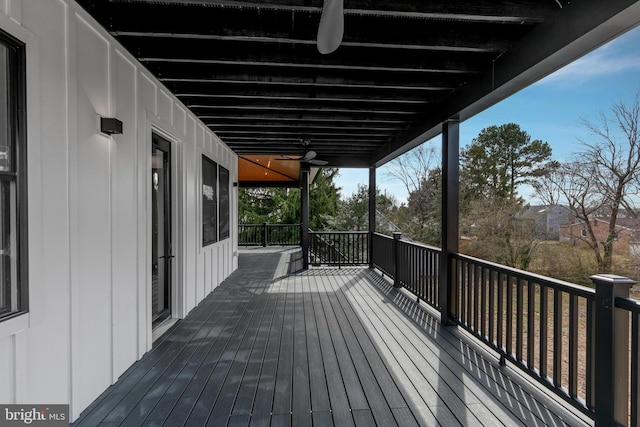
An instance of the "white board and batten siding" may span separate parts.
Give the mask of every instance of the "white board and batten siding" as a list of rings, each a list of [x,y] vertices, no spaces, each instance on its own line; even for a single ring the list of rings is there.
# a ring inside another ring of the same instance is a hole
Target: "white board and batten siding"
[[[72,0],[8,0],[0,2],[0,29],[25,42],[27,54],[27,114],[29,266],[29,312],[0,323],[0,403],[70,404],[72,420],[152,346],[151,315],[151,230],[149,216],[151,209],[151,133],[157,132],[172,143],[172,172],[174,265],[172,315],[181,319],[237,267],[237,189],[231,187],[230,238],[202,248],[201,203],[202,194],[201,157],[205,155],[230,171],[230,182],[237,181],[237,156],[174,97]],[[99,116],[115,117],[123,122],[123,134],[110,137],[99,133]]]

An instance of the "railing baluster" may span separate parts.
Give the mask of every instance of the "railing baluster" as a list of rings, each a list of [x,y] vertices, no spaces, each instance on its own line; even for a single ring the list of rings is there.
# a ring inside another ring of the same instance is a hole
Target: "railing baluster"
[[[478,272],[480,267],[474,264],[473,267],[473,288],[474,286],[473,292],[474,296],[473,307],[473,315],[474,329],[479,330],[479,324],[480,320],[479,315],[480,306],[479,299],[479,291],[480,285],[479,280],[479,276]]]
[[[532,370],[535,366],[535,321],[536,317],[535,306],[535,294],[536,284],[530,280],[527,283],[527,292],[528,296],[527,301],[527,366]]]
[[[499,272],[497,274],[498,297],[497,314],[497,344],[500,349],[504,348],[503,333],[503,324],[504,320],[503,316],[504,310],[504,294],[503,273]]]
[[[495,303],[495,297],[494,293],[495,291],[494,280],[494,276],[493,271],[489,270],[488,274],[489,286],[489,309],[488,313],[489,323],[488,328],[489,332],[488,337],[488,343],[496,343],[495,335],[494,331],[495,325],[494,318],[497,311]]]
[[[523,284],[522,280],[519,276],[516,280],[516,358],[520,363],[523,359],[524,331],[523,325],[524,311]]]
[[[637,426],[639,422],[640,396],[639,384],[640,380],[638,377],[640,369],[640,357],[639,340],[640,336],[639,323],[640,314],[635,313],[631,313],[631,391],[630,395],[631,403],[631,419],[630,425]]]
[[[506,351],[508,355],[513,355],[513,289],[512,282],[513,276],[508,275],[506,280],[507,292],[507,303],[506,326]]]
[[[595,330],[594,323],[595,301],[587,301],[586,336],[586,368],[587,372],[586,379],[586,407],[591,410],[595,407],[595,390],[594,386],[595,366],[594,353],[595,349],[594,344],[594,338]]]
[[[554,335],[553,371],[553,382],[556,387],[562,387],[562,343],[563,339],[562,304],[562,292],[555,288],[554,293],[554,329],[553,327]]]
[[[487,286],[486,285],[486,269],[480,266],[480,280],[481,292],[480,311],[481,333],[482,336],[485,337],[487,336],[486,325],[486,314],[487,310],[486,303],[487,300],[486,295]]]
[[[466,294],[467,314],[467,318],[466,320],[468,325],[471,325],[473,322],[472,312],[473,302],[473,266],[470,262],[465,263],[466,269]]]
[[[539,365],[540,375],[542,379],[546,379],[548,376],[548,348],[547,344],[548,340],[548,287],[540,284],[540,305],[539,303],[540,317],[539,358],[540,358]]]
[[[569,383],[569,395],[574,398],[577,396],[578,370],[578,299],[577,295],[569,295],[569,352],[568,367],[569,373],[568,377]]]

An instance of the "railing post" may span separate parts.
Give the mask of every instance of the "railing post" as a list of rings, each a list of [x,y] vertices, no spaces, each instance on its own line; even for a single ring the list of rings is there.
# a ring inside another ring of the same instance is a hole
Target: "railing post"
[[[394,281],[393,288],[401,288],[402,286],[398,278],[398,273],[400,269],[398,267],[398,243],[401,239],[402,233],[398,232],[393,232],[393,242],[392,257],[394,276]]]
[[[615,298],[620,297],[629,297],[630,288],[637,282],[625,277],[608,274],[590,276],[596,288],[594,322],[595,331],[594,344],[595,350],[594,361],[595,373],[594,377],[595,401],[595,427],[622,425],[627,425],[629,409],[629,368],[628,364],[629,346],[629,325],[628,316],[624,311],[615,309]]]
[[[262,225],[262,247],[266,247],[267,245],[267,224],[265,221]]]

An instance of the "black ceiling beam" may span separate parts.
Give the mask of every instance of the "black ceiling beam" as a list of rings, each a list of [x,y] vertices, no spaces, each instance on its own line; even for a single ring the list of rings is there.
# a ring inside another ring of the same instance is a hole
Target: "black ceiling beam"
[[[203,96],[234,97],[232,96],[297,98],[344,99],[365,99],[372,102],[381,101],[400,101],[404,102],[419,101],[425,101],[430,102],[436,99],[442,91],[449,91],[453,88],[446,87],[430,90],[412,90],[400,91],[392,89],[376,88],[346,88],[331,86],[327,86],[315,88],[307,86],[284,84],[254,84],[250,82],[235,84],[212,82],[207,83],[193,82],[165,82],[166,86],[178,97]]]
[[[294,109],[302,111],[320,110],[337,111],[352,111],[365,110],[377,114],[381,112],[391,114],[415,113],[423,110],[427,102],[412,103],[384,102],[370,102],[364,99],[358,100],[325,99],[309,98],[277,98],[231,97],[227,98],[217,97],[212,98],[200,97],[180,97],[181,101],[188,107],[194,110],[210,108],[221,109],[225,108],[240,109],[280,109],[287,110]]]
[[[205,123],[212,124],[222,120],[226,123],[248,123],[258,126],[263,123],[274,124],[272,125],[284,124],[304,126],[308,124],[312,126],[321,124],[342,125],[361,125],[365,127],[370,126],[377,126],[384,125],[396,127],[403,127],[409,124],[411,120],[405,120],[397,118],[392,119],[382,118],[376,118],[375,120],[370,117],[358,118],[353,117],[341,118],[329,118],[306,114],[302,116],[299,115],[294,117],[275,114],[263,114],[260,116],[248,117],[243,115],[235,116],[221,114],[221,115],[202,114],[198,117]]]
[[[340,69],[314,69],[308,68],[300,69],[259,65],[217,64],[192,63],[188,64],[172,63],[150,63],[144,65],[162,80],[175,78],[195,80],[203,80],[208,79],[229,81],[234,80],[238,81],[289,82],[296,84],[308,83],[312,85],[339,85],[351,87],[365,86],[386,88],[399,87],[419,87],[423,85],[434,87],[432,79],[439,81],[447,81],[446,87],[458,87],[461,81],[468,81],[473,74],[462,74],[453,71],[449,72],[426,73],[422,72],[393,72]]]
[[[238,87],[243,88],[248,86],[268,89],[279,88],[295,88],[306,89],[310,94],[322,90],[329,90],[344,91],[348,94],[354,91],[365,93],[377,93],[381,91],[387,92],[392,91],[403,97],[409,94],[419,94],[423,92],[434,92],[450,91],[458,87],[460,83],[459,75],[454,78],[450,75],[436,77],[431,75],[428,80],[422,81],[414,85],[409,85],[407,81],[404,84],[400,81],[384,84],[380,82],[349,79],[325,79],[321,81],[310,79],[301,80],[285,79],[277,80],[278,76],[274,75],[264,76],[244,74],[231,76],[227,73],[223,74],[219,73],[207,77],[177,77],[166,77],[158,76],[159,80],[168,87],[173,87],[173,85],[186,84],[201,85],[205,88],[209,85],[224,85],[228,87]]]
[[[362,15],[408,17],[416,19],[448,19],[463,16],[470,21],[484,20],[502,22],[506,21],[521,22],[528,20],[540,21],[554,9],[559,7],[557,2],[549,1],[523,0],[516,2],[505,0],[497,0],[490,2],[482,2],[466,0],[460,0],[417,2],[409,0],[398,0],[391,2],[384,0],[346,0],[345,5],[345,15]],[[209,8],[219,8],[249,10],[253,9],[263,12],[272,10],[286,12],[296,11],[319,15],[323,5],[323,0],[271,0],[249,1],[227,0],[110,0],[109,4],[110,12],[119,7],[130,8],[140,5],[160,9],[164,7],[200,8],[202,10]],[[84,2],[93,3],[96,7],[98,2]],[[560,5],[567,2],[563,0]]]
[[[320,56],[315,45],[289,46],[262,43],[256,44],[237,43],[232,41],[216,42],[199,40],[179,39],[151,40],[145,39],[143,44],[137,40],[130,40],[125,37],[120,40],[145,63],[160,62],[225,64],[241,64],[299,68],[321,68],[342,69],[349,68],[361,70],[433,72],[474,72],[478,65],[493,60],[497,53],[455,52],[437,51],[421,54],[405,50],[388,49],[385,54],[381,55],[379,49],[342,47],[330,56]]]

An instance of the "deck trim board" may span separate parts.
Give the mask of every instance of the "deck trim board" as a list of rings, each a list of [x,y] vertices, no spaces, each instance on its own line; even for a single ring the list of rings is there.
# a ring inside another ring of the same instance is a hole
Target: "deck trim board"
[[[442,328],[431,310],[420,307],[403,291],[397,292],[376,270],[364,268],[317,268],[294,272],[298,256],[295,249],[273,251],[268,248],[255,251],[241,251],[238,270],[216,288],[185,318],[163,336],[148,354],[130,368],[86,410],[74,425],[126,425],[333,426],[422,426],[479,425],[586,426],[585,421],[520,376],[513,368],[497,366],[496,356],[454,328]]]

